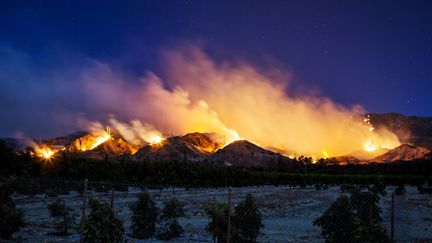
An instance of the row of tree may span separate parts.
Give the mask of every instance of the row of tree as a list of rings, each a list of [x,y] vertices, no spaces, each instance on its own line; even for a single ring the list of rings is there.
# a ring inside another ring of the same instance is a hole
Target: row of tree
[[[80,224],[76,225],[77,214],[60,198],[48,205],[49,214],[54,218],[55,232],[49,233],[56,235],[67,235],[71,229],[78,229],[84,242],[123,242],[125,230],[122,222],[117,216],[112,205],[102,203],[96,198],[91,198],[88,202],[90,213],[82,218]],[[206,228],[218,242],[226,242],[228,238],[235,242],[254,242],[258,236],[262,227],[261,214],[255,200],[252,195],[248,194],[244,201],[240,202],[233,210],[228,203],[220,203],[214,200],[205,206],[205,210],[209,217],[210,221]],[[185,215],[183,206],[176,198],[172,198],[164,203],[161,211],[149,194],[145,192],[138,195],[137,201],[130,204],[131,216],[131,230],[133,238],[144,239],[155,238],[161,240],[170,240],[180,236],[185,232],[177,219]],[[23,212],[15,206],[10,196],[11,191],[3,184],[0,189],[0,238],[9,239],[13,233],[17,231],[24,225]]]
[[[29,153],[18,153],[0,139],[0,176],[26,176],[35,177],[44,176],[73,179],[90,178],[94,180],[116,180],[116,178],[126,178],[130,181],[150,182],[155,184],[172,183],[176,184],[185,183],[216,185],[224,186],[224,177],[231,181],[231,185],[278,183],[286,183],[291,179],[298,180],[299,178],[287,178],[286,174],[296,174],[300,176],[305,174],[332,175],[348,174],[353,175],[374,175],[407,176],[411,177],[413,182],[417,182],[420,178],[424,178],[432,175],[432,163],[423,160],[415,161],[390,163],[352,164],[342,166],[334,163],[328,163],[322,159],[313,165],[311,158],[299,157],[295,166],[288,168],[275,168],[271,169],[259,168],[228,168],[202,163],[195,163],[184,161],[172,161],[168,162],[156,161],[137,161],[127,156],[111,158],[107,157],[101,160],[83,158],[72,153],[59,153],[49,161],[33,156]],[[181,179],[187,177],[187,182]]]

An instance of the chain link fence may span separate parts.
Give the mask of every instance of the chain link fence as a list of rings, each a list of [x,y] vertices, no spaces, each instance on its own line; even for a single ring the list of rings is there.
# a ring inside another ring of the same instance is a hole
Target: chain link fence
[[[12,225],[13,217],[4,217],[14,205],[23,217],[23,222],[17,230],[10,235],[9,240],[13,242],[157,242],[165,241],[176,242],[369,242],[432,242],[432,202],[430,194],[413,186],[388,186],[384,188],[351,186],[313,186],[301,187],[279,186],[202,188],[181,186],[175,187],[162,187],[133,183],[96,182],[85,180],[52,180],[40,178],[16,178],[1,181],[0,199],[2,214],[0,222],[1,232]]]

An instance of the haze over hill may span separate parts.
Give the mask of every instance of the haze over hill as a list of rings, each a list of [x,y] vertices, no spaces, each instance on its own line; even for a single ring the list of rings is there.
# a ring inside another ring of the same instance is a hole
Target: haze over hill
[[[175,136],[164,138],[159,137],[152,138],[155,142],[138,145],[131,143],[117,131],[108,129],[107,131],[101,130],[94,132],[76,132],[69,135],[41,141],[32,141],[28,139],[21,140],[13,139],[5,139],[8,143],[16,145],[19,150],[24,149],[24,145],[33,147],[35,151],[47,156],[59,151],[76,154],[80,156],[99,159],[124,155],[128,155],[137,160],[162,161],[190,161],[211,163],[221,165],[249,167],[273,167],[280,166],[289,167],[293,161],[287,157],[286,151],[276,148],[264,149],[250,142],[239,138],[238,141],[227,141],[225,136],[215,133],[190,133],[180,136]],[[431,137],[429,137],[432,125],[431,118],[408,117],[390,112],[389,114],[370,114],[370,126],[379,128],[384,126],[399,136],[400,140],[407,143],[394,149],[376,148],[372,150],[357,150],[345,155],[329,157],[328,162],[342,163],[379,162],[389,162],[401,160],[430,159],[430,150],[419,145],[430,145]]]

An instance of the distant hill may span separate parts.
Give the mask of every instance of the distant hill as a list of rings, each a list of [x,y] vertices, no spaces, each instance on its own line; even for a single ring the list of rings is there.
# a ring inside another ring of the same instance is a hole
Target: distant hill
[[[432,159],[432,151],[426,148],[421,147],[417,147],[407,144],[403,144],[377,157],[370,160],[370,162],[383,162],[404,161],[408,161],[422,159]]]
[[[190,133],[183,136],[178,136],[170,137],[157,144],[150,144],[140,148],[134,157],[138,159],[167,161],[171,160],[184,161],[200,161],[207,158],[223,145],[214,139],[214,133]]]
[[[232,143],[217,151],[217,152],[210,156],[209,161],[216,164],[229,166],[250,167],[276,168],[280,167],[284,167],[288,168],[295,165],[294,164],[295,161],[291,159],[274,152],[264,149],[256,145],[245,140],[240,140]]]
[[[89,134],[89,132],[85,131],[79,131],[67,135],[45,140],[44,140],[41,142],[48,145],[63,146],[67,146],[73,143],[74,141],[75,140],[85,136]]]
[[[369,114],[370,121],[372,125],[376,128],[385,127],[390,131],[397,135],[401,143],[405,143],[410,144],[416,146],[432,149],[432,117],[428,117],[406,116],[401,114],[393,113],[388,113],[384,114]]]
[[[325,163],[332,163],[343,164],[358,163],[362,161],[351,155],[346,155],[344,156],[339,156],[327,158],[325,161],[327,162]]]
[[[361,150],[355,151],[349,154],[348,156],[352,156],[361,161],[366,161],[376,157],[385,153],[389,151],[390,149],[383,148],[379,148],[374,151],[369,151]],[[344,156],[339,156],[342,157]]]

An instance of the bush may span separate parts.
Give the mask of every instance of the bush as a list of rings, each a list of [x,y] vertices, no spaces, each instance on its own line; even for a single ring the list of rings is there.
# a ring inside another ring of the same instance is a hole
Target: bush
[[[318,218],[314,221],[314,225],[319,225],[322,229],[322,233],[321,233],[326,240],[326,242],[350,242],[353,237],[355,229],[354,222],[354,212],[353,214],[350,198],[344,195],[338,197],[334,203]]]
[[[168,202],[165,203],[160,219],[161,219],[161,228],[157,234],[157,238],[161,240],[170,240],[174,238],[179,237],[184,231],[180,224],[178,223],[177,218],[183,216],[184,216],[184,212],[183,207],[179,201],[175,198],[171,198]]]
[[[140,239],[146,239],[152,237],[155,233],[156,229],[156,225],[159,213],[158,209],[155,204],[151,197],[148,193],[145,192],[140,194],[137,202],[132,203],[129,207],[133,214],[132,217],[132,233],[133,237]]]
[[[11,189],[7,182],[0,186],[0,237],[4,239],[10,239],[11,235],[15,232],[19,230],[19,228],[23,226],[24,222],[23,218],[23,214],[21,210],[16,208],[15,204],[13,202],[10,197]]]
[[[314,225],[319,225],[322,229],[321,235],[323,235],[327,242],[390,242],[380,216],[379,199],[378,193],[382,192],[382,191],[369,188],[370,191],[360,191],[357,187],[351,190],[351,197],[344,195],[339,196],[333,204],[318,218],[314,221]]]
[[[116,217],[112,209],[106,204],[101,204],[97,198],[94,198],[89,201],[89,205],[91,209],[91,212],[87,219],[84,219],[82,223],[83,224],[83,230],[84,242],[93,242],[97,243],[114,242],[122,242],[123,240],[124,229],[121,220]]]
[[[236,206],[233,213],[231,213],[227,204],[214,201],[205,206],[206,214],[210,217],[210,221],[206,228],[206,230],[212,234],[215,241],[220,242],[227,242],[228,218],[229,213],[232,214],[230,238],[230,242],[255,242],[260,233],[260,229],[263,228],[261,214],[255,201],[252,195],[248,194],[245,199]]]
[[[261,214],[259,210],[255,200],[252,194],[247,194],[245,200],[241,202],[236,206],[232,222],[233,222],[233,227],[236,231],[236,234],[232,234],[236,237],[234,242],[255,242],[260,232],[260,230],[263,226],[261,222],[262,220]]]
[[[228,214],[229,208],[228,210],[228,205],[224,203],[219,203],[215,200],[205,206],[205,210],[210,219],[210,221],[206,227],[206,230],[213,235],[214,242],[226,242],[227,240],[227,230]]]
[[[68,230],[75,224],[75,219],[76,215],[74,215],[72,210],[71,208],[66,206],[64,200],[58,198],[56,201],[51,204],[47,205],[51,216],[55,218],[56,231],[55,234],[58,235],[66,235],[68,234]]]
[[[180,235],[184,233],[184,231],[180,224],[179,224],[177,220],[175,220],[171,219],[162,223],[162,226],[157,235],[157,238],[160,240],[170,240],[180,236]]]

